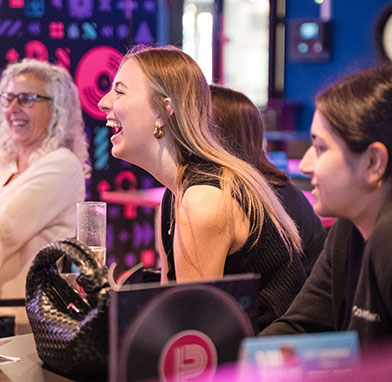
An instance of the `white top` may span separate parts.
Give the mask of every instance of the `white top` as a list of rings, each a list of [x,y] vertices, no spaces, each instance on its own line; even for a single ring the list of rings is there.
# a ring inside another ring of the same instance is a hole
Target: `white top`
[[[0,299],[24,298],[26,276],[32,261],[39,249],[49,243],[62,239],[76,236],[76,203],[85,200],[85,178],[81,163],[71,151],[65,148],[59,148],[36,161],[21,174],[4,187],[4,183],[17,171],[16,163],[10,163],[0,168]],[[8,314],[16,309],[1,308],[0,315]]]

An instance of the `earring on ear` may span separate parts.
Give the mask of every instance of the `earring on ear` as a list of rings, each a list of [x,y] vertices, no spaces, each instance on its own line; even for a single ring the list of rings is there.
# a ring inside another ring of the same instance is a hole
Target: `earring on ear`
[[[156,121],[155,124],[154,132],[153,134],[156,139],[161,139],[165,134],[164,130],[163,129],[164,126],[162,126],[161,127],[160,122]]]

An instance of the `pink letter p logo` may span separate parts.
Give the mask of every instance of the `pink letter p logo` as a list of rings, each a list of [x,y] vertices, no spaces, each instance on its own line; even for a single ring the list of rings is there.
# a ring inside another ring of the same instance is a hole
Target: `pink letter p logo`
[[[179,333],[172,337],[166,345],[163,350],[160,357],[160,376],[162,381],[169,382],[208,382],[212,380],[215,374],[217,362],[217,354],[215,346],[209,337],[200,331],[192,330],[188,330]]]

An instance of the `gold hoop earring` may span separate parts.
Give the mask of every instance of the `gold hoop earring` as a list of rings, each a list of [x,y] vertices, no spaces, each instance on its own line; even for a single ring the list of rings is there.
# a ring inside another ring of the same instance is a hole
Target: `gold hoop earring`
[[[163,127],[164,127],[159,124],[159,122],[156,122],[155,125],[154,132],[153,134],[156,139],[161,139],[165,134]]]

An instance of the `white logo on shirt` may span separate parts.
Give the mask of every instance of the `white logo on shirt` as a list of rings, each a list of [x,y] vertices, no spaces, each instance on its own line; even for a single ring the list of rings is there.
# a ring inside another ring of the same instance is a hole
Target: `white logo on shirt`
[[[374,313],[368,310],[359,308],[358,306],[354,305],[352,308],[353,315],[356,317],[362,318],[368,321],[373,322],[380,322],[381,320],[380,316],[378,313]]]

